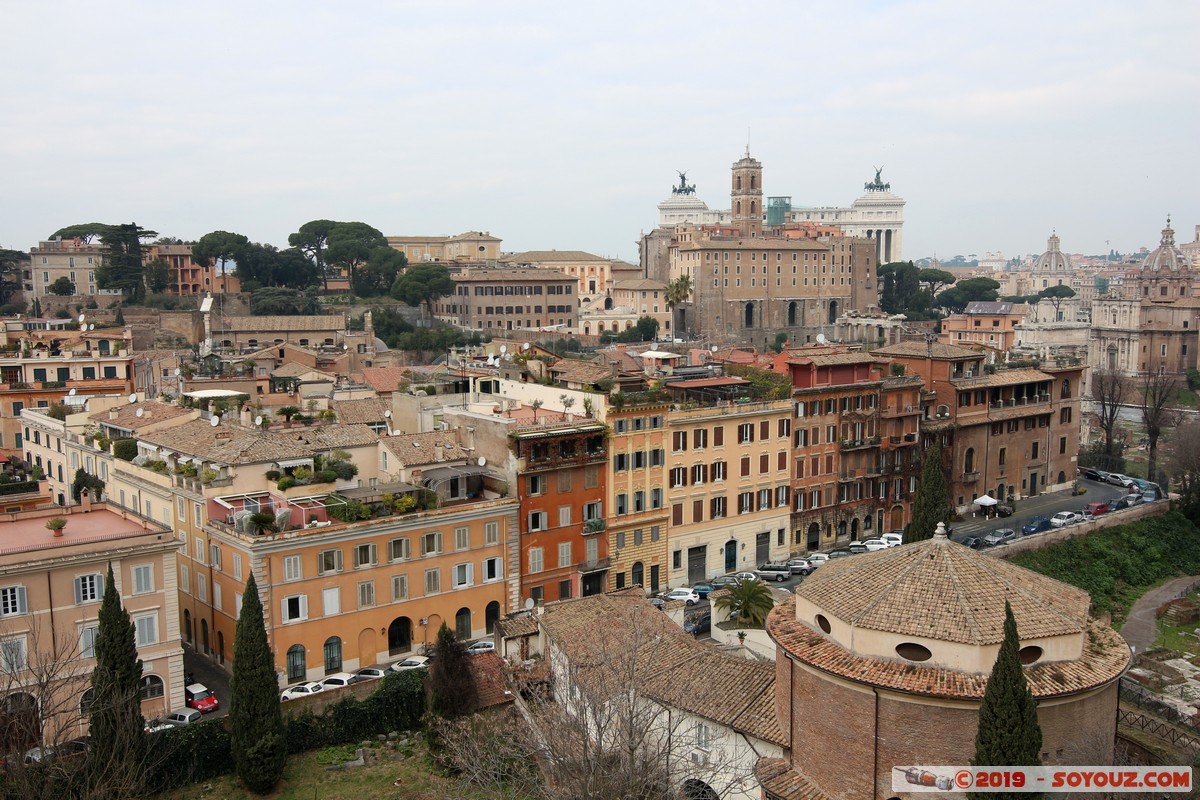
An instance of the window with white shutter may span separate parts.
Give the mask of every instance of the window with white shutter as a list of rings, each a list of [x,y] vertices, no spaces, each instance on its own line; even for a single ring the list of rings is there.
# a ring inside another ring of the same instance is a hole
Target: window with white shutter
[[[80,631],[80,656],[83,658],[91,658],[95,656],[95,644],[99,631],[98,624],[84,625]]]
[[[158,640],[157,635],[157,614],[146,614],[133,617],[134,621],[136,634],[136,642],[139,647],[155,644]]]
[[[12,586],[0,587],[0,616],[4,617],[24,614],[28,612],[26,589],[22,584]]]
[[[374,581],[365,581],[358,584],[358,604],[359,608],[369,608],[375,606],[375,592]]]
[[[403,600],[408,598],[408,584],[407,575],[397,575],[392,577],[392,594],[393,600]]]
[[[153,566],[148,564],[133,566],[132,571],[134,590],[134,594],[145,594],[154,591],[153,578]]]
[[[332,587],[323,590],[322,594],[323,614],[327,616],[335,615],[340,613],[340,589],[337,587]]]
[[[75,601],[77,605],[86,603],[99,602],[102,598],[104,590],[104,576],[98,573],[77,576],[74,581]]]
[[[283,573],[284,581],[294,581],[302,578],[302,560],[300,555],[291,555],[283,557]]]

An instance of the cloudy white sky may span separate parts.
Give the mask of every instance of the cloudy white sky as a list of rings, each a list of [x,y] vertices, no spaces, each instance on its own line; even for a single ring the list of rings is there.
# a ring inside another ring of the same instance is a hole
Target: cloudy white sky
[[[1093,253],[1155,246],[1167,212],[1184,242],[1200,219],[1200,46],[1200,3],[968,3],[944,1],[855,3],[655,2],[347,2],[66,3],[0,0],[5,42],[0,68],[0,246],[26,249],[64,224],[127,221],[188,240],[221,228],[286,247],[287,235],[310,218],[362,220],[392,235],[451,234],[478,228],[503,238],[505,250],[576,249],[637,261],[636,237],[656,224],[656,208],[683,169],[711,207],[728,207],[729,167],[746,146],[764,164],[764,190],[802,205],[848,205],[877,166],[907,203],[905,256],[1040,252],[1055,227],[1068,251]]]

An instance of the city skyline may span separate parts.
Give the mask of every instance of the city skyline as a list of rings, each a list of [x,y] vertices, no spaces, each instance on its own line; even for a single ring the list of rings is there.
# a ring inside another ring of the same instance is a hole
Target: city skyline
[[[1168,213],[1181,243],[1192,240],[1200,206],[1189,184],[1200,168],[1194,137],[1200,56],[1189,44],[1200,31],[1200,8],[1164,4],[964,7],[945,2],[878,3],[820,11],[755,3],[731,13],[718,4],[568,8],[533,2],[514,10],[469,2],[433,8],[370,4],[355,17],[279,4],[249,7],[217,2],[198,10],[136,3],[74,9],[20,5],[5,9],[12,35],[0,98],[12,121],[0,146],[0,169],[9,188],[0,204],[0,246],[27,250],[62,225],[130,221],[187,240],[224,228],[285,248],[288,234],[310,219],[362,220],[390,235],[432,235],[484,229],[503,239],[504,250],[577,249],[637,262],[636,237],[657,223],[657,208],[682,170],[710,208],[728,208],[729,166],[747,147],[763,164],[765,195],[790,195],[795,206],[848,206],[881,164],[884,178],[906,202],[906,257],[1040,253],[1053,229],[1068,252],[1095,254],[1155,247]]]

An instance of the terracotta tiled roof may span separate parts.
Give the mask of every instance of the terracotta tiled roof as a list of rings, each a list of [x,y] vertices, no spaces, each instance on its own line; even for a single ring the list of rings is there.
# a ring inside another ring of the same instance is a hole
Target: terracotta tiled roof
[[[235,316],[225,317],[216,327],[217,331],[228,332],[313,331],[317,330],[334,331],[344,331],[346,327],[345,318],[341,315],[309,315],[307,316]]]
[[[576,251],[566,250],[562,251],[552,250],[550,251],[529,251],[507,255],[499,259],[502,263],[511,264],[573,262],[606,262],[610,260],[584,251]]]
[[[357,400],[332,401],[331,406],[338,418],[339,423],[346,424],[372,424],[383,423],[385,419],[384,412],[390,409],[389,403],[379,398],[366,398]]]
[[[818,366],[870,363],[877,363],[881,360],[868,353],[860,352],[846,352],[840,353],[801,355],[789,359],[788,363],[802,364],[808,362]]]
[[[512,638],[536,634],[539,626],[537,617],[529,613],[523,613],[503,618],[496,623],[500,626],[500,638]]]
[[[468,667],[474,678],[477,692],[478,710],[513,702],[513,695],[506,687],[504,661],[495,653],[480,653],[469,658]]]
[[[613,289],[640,291],[664,291],[667,285],[661,282],[649,279],[626,279],[615,281],[612,286]]]
[[[988,677],[986,673],[970,673],[934,666],[927,667],[904,660],[854,654],[846,650],[825,635],[795,618],[795,599],[790,598],[770,612],[767,622],[767,631],[778,647],[790,657],[824,672],[858,683],[927,696],[963,699],[982,699]],[[1049,662],[1027,667],[1024,673],[1035,698],[1048,698],[1077,693],[1107,684],[1119,678],[1130,662],[1129,647],[1118,633],[1107,625],[1092,621],[1087,630],[1083,654],[1078,660]]]
[[[828,800],[829,796],[821,791],[816,785],[795,770],[788,760],[781,758],[760,758],[755,765],[754,773],[768,800]]]
[[[470,454],[455,441],[454,433],[436,431],[416,434],[404,434],[383,437],[382,441],[402,467],[415,466],[465,460]]]
[[[332,381],[336,379],[335,375],[323,372],[315,367],[305,365],[298,362],[289,362],[272,371],[271,373],[272,377],[299,377],[313,375]]]
[[[290,430],[284,434],[319,451],[336,448],[366,446],[376,443],[380,438],[378,434],[365,425],[359,424],[339,424],[335,425],[323,425]]]
[[[907,341],[872,350],[873,355],[880,356],[925,357],[931,353],[934,359],[954,359],[981,356],[979,351],[956,345],[934,342],[930,345],[920,341]]]
[[[825,564],[797,587],[796,595],[853,626],[892,633],[980,645],[993,644],[1003,641],[1004,601],[1010,601],[1024,638],[1064,635],[1087,630],[1090,598],[1087,592],[1033,572],[1006,561],[983,556],[942,536]]]
[[[397,390],[398,385],[402,381],[411,382],[411,373],[408,368],[396,367],[367,367],[362,370],[362,379],[363,383],[373,388],[377,393],[389,395]]]
[[[956,388],[964,389],[983,388],[1053,380],[1053,376],[1039,370],[1030,368],[1022,368],[1018,369],[1002,369],[993,374],[986,374],[978,377],[955,379],[951,381]]]
[[[207,420],[194,420],[164,431],[159,431],[143,435],[142,440],[169,450],[223,464],[267,463],[283,459],[308,458],[315,453],[339,448],[361,446],[377,441],[379,437],[365,425],[341,425],[274,431],[259,431],[227,425],[211,426]]]
[[[624,683],[627,664],[614,665],[611,660],[613,642],[618,640],[635,661],[642,694],[660,703],[695,714],[733,729],[782,746],[788,744],[774,713],[775,672],[773,663],[751,661],[719,652],[684,633],[670,618],[637,593],[597,595],[549,605],[538,619],[546,634],[566,653],[584,690],[599,686],[614,690]]]
[[[138,403],[121,405],[112,409],[91,414],[87,419],[133,431],[171,419],[194,413],[193,411],[179,406],[151,401],[143,401]],[[139,417],[138,411],[142,412]]]
[[[578,359],[561,359],[550,366],[549,371],[560,381],[592,384],[604,379],[612,377],[612,369],[608,366]]]

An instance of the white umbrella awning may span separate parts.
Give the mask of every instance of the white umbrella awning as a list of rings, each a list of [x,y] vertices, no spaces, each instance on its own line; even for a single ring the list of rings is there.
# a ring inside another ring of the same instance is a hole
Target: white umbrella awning
[[[984,495],[975,499],[974,504],[981,506],[992,506],[998,503],[996,499],[988,495]]]

